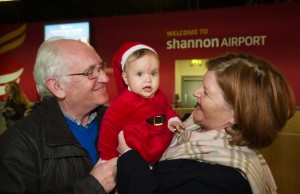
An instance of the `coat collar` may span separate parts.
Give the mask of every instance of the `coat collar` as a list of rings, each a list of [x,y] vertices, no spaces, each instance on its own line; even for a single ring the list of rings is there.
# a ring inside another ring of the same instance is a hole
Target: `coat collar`
[[[43,130],[44,132],[43,137],[45,141],[48,145],[75,144],[79,144],[79,143],[69,128],[69,127],[65,119],[62,111],[57,101],[54,97],[44,97],[41,108],[42,120],[44,128]],[[101,123],[103,115],[107,107],[105,106],[100,106],[94,111],[97,112],[97,118],[96,116],[98,128],[100,127],[99,124]]]
[[[62,144],[71,144],[78,143],[78,142],[69,128],[67,123],[57,101],[54,97],[45,97],[43,101],[42,108],[42,119],[43,119],[42,123],[44,123],[44,135],[43,135],[47,144],[53,145]]]

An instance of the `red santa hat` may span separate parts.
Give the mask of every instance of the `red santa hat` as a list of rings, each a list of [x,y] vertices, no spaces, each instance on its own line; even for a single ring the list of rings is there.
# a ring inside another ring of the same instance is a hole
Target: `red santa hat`
[[[118,94],[121,94],[124,89],[128,87],[127,86],[123,80],[122,75],[122,71],[123,73],[125,63],[129,56],[136,51],[142,49],[147,49],[151,50],[156,53],[156,51],[152,48],[149,46],[139,42],[127,42],[122,45],[121,46],[115,54],[112,61],[112,65],[114,73]]]

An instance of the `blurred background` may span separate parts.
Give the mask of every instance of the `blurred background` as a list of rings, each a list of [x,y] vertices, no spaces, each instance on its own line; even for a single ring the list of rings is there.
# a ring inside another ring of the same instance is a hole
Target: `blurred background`
[[[32,22],[71,19],[79,19],[93,17],[99,17],[114,16],[129,15],[149,13],[158,13],[206,9],[215,8],[241,6],[253,6],[261,4],[265,4],[298,1],[300,0],[0,0],[0,23],[13,23]]]

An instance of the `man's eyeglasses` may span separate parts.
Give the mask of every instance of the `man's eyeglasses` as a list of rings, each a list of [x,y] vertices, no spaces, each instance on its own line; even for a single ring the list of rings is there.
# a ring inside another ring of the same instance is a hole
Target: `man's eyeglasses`
[[[99,66],[96,66],[89,70],[89,71],[81,73],[76,73],[64,75],[65,76],[73,76],[78,75],[87,76],[89,80],[90,79],[94,79],[97,78],[100,74],[101,71],[104,71],[105,65],[106,64],[103,60],[102,62],[100,62]]]

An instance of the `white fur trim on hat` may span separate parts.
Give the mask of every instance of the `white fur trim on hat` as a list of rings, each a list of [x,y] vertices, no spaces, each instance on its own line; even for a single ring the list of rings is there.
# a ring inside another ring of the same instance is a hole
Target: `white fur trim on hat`
[[[131,54],[136,51],[140,49],[147,49],[151,50],[157,54],[155,50],[148,46],[141,44],[137,44],[139,45],[136,45],[132,47],[125,52],[122,57],[121,63],[122,67],[122,70],[124,70],[124,66],[126,61]]]

